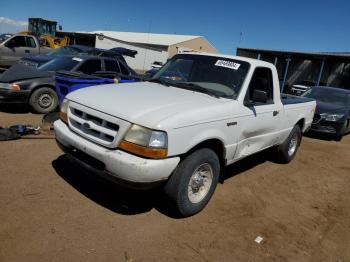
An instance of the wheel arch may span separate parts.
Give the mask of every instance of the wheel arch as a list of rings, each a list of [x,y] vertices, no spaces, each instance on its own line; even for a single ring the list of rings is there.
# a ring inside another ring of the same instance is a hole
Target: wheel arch
[[[185,154],[181,155],[181,161],[189,155],[197,150],[204,148],[208,148],[214,151],[217,155],[219,159],[220,163],[220,171],[219,182],[223,183],[224,179],[227,161],[226,156],[226,150],[223,141],[217,138],[209,138],[198,143],[186,152]]]
[[[298,122],[294,125],[298,125],[299,126],[301,131],[302,131],[302,134],[304,132],[305,124],[305,118],[302,118],[298,120]]]

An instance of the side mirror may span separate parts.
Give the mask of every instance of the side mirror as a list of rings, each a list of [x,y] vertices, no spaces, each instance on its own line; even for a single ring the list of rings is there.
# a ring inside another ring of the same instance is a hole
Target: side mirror
[[[257,103],[267,103],[268,99],[267,93],[266,91],[258,90],[254,90],[253,92],[252,99],[250,100],[245,101],[244,104],[245,106],[250,107],[254,106]]]
[[[262,103],[267,103],[268,98],[267,93],[266,91],[258,90],[254,90],[252,99],[254,103],[255,102]]]

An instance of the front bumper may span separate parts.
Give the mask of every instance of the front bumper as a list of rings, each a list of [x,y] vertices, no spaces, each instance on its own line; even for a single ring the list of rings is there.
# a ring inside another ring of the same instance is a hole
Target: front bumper
[[[10,90],[4,89],[0,89],[0,102],[5,103],[26,103],[28,99],[30,92],[28,91],[24,91],[14,92]]]
[[[334,136],[340,135],[343,131],[342,129],[344,125],[344,122],[337,122],[322,120],[320,120],[320,121],[311,125],[311,129],[310,130],[312,131],[329,134],[330,135],[336,135]]]
[[[79,164],[93,172],[101,174],[108,178],[108,177],[131,183],[153,183],[167,180],[180,161],[180,157],[174,157],[156,160],[152,159],[147,159],[139,157],[117,149],[113,150],[98,145],[83,138],[70,130],[68,126],[60,120],[57,120],[54,124],[55,136],[58,143],[63,150],[70,155],[71,159],[75,160]],[[78,157],[82,155],[87,157]]]

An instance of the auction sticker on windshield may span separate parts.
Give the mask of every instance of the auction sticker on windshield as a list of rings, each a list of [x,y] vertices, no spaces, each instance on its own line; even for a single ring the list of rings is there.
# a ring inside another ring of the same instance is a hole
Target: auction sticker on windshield
[[[218,66],[228,68],[235,70],[238,70],[240,66],[240,64],[230,61],[222,60],[217,60],[217,63],[216,61],[215,66]]]

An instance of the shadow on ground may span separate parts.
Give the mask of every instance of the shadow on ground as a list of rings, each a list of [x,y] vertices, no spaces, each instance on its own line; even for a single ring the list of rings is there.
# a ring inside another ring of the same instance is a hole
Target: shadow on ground
[[[321,133],[309,131],[310,132],[305,133],[304,136],[309,138],[321,140],[328,141],[338,141],[340,140],[335,137],[330,135],[329,135]]]
[[[134,215],[149,212],[154,208],[161,213],[172,218],[181,218],[178,214],[174,212],[164,195],[161,187],[150,190],[141,190],[127,189],[109,181],[101,177],[88,172],[71,162],[66,155],[62,155],[52,162],[52,165],[58,175],[74,188],[86,197],[98,204],[114,212],[125,215]],[[226,180],[240,174],[250,169],[267,161],[266,152],[261,152],[238,162],[228,167],[224,180]]]
[[[62,155],[52,162],[52,165],[59,176],[86,197],[98,204],[114,212],[126,215],[133,215],[148,212],[154,208],[155,208],[160,212],[170,217],[178,218],[178,215],[168,208],[167,202],[162,194],[161,188],[157,188],[152,190],[137,190],[124,188],[101,177],[88,172],[74,164],[64,155]]]
[[[20,104],[1,104],[0,102],[0,111],[2,112],[9,113],[26,114],[30,112],[31,112],[28,106]]]

